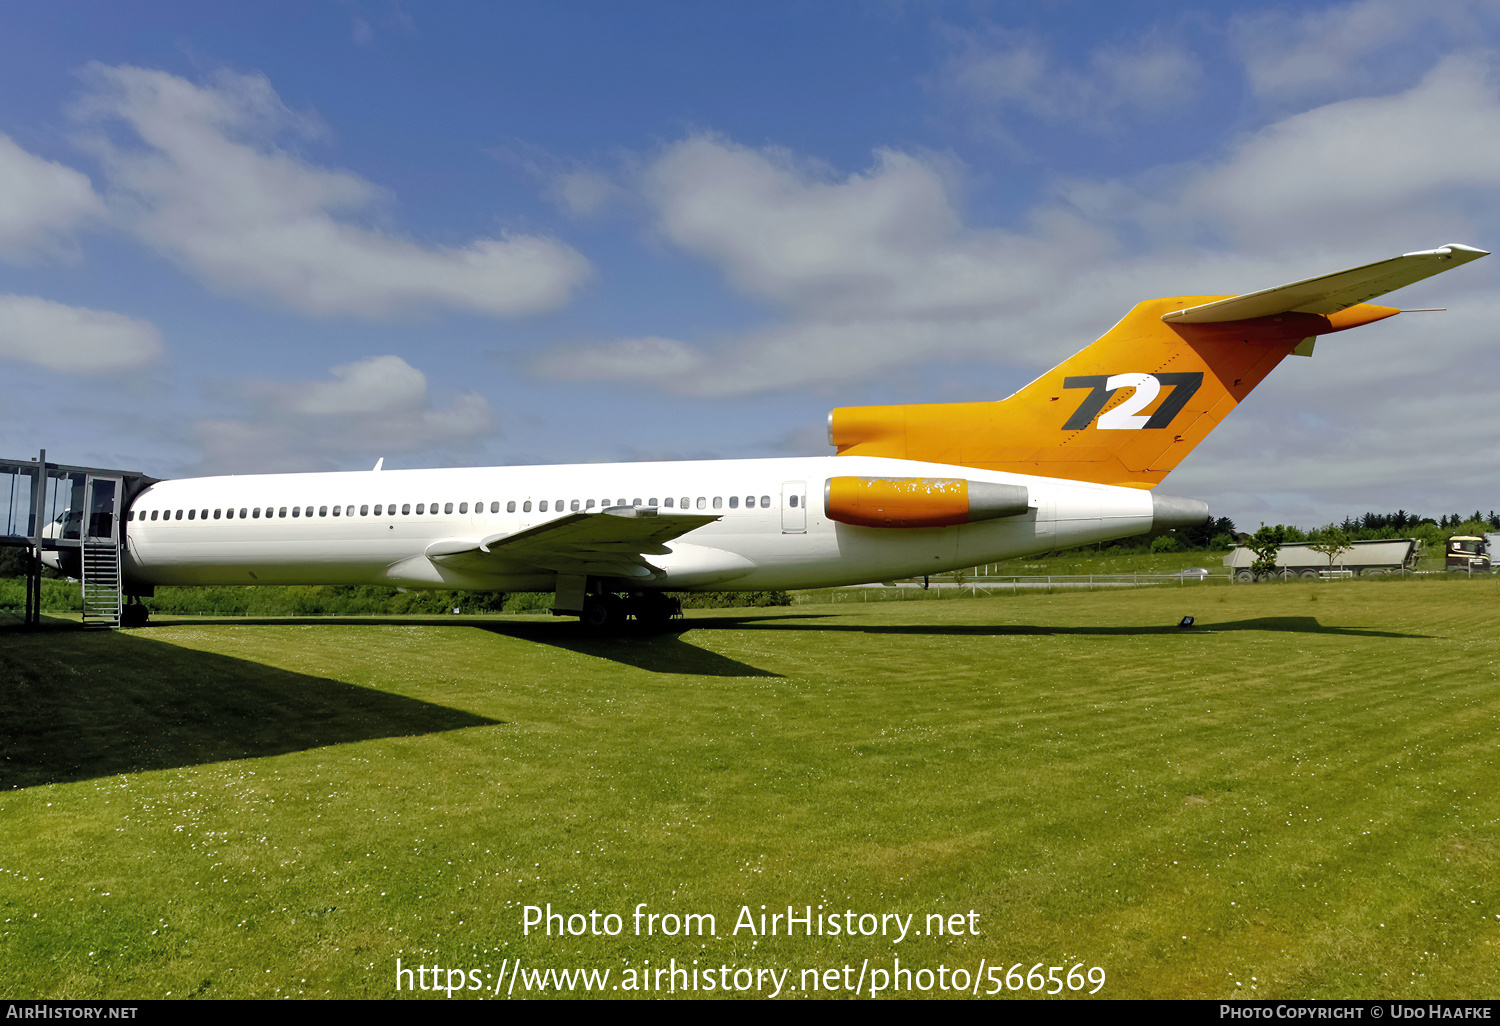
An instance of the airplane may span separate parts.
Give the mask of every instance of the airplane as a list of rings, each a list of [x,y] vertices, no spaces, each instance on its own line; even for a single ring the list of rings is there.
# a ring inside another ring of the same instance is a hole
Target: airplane
[[[592,627],[663,624],[681,612],[670,591],[819,588],[926,575],[1208,521],[1208,504],[1152,490],[1285,356],[1311,356],[1316,337],[1385,319],[1402,311],[1367,300],[1486,255],[1487,251],[1453,244],[1238,296],[1181,296],[1143,301],[1095,342],[1007,398],[998,401],[838,408],[828,416],[832,457],[383,471],[226,476],[157,481],[136,495],[124,515],[125,626],[145,622],[141,598],[159,585],[327,584],[488,591],[553,591],[555,614],[578,616]]]

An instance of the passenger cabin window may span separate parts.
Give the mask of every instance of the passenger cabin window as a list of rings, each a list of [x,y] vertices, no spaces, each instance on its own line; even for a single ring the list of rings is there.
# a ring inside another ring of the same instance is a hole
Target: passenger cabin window
[[[195,519],[196,510],[188,510],[188,519],[191,520]]]
[[[464,514],[468,513],[468,502],[462,502],[459,506],[459,510],[460,514]],[[445,508],[445,512],[451,510],[451,504]]]
[[[674,500],[671,496],[664,499],[664,508],[674,508]]]
[[[364,516],[368,515],[369,511],[369,506],[366,504],[360,506],[359,511],[359,516]],[[377,508],[377,514],[378,512],[378,506]]]
[[[738,508],[739,498],[738,496],[729,496],[729,508],[734,509]]]
[[[760,508],[769,508],[771,504],[771,500],[769,495],[762,495],[760,502]]]
[[[490,513],[497,513],[500,505],[498,501],[492,501],[490,505]],[[515,505],[513,501],[508,503],[508,512],[514,512]]]
[[[402,515],[409,515],[411,511],[411,504],[402,504],[401,509]]]
[[[512,513],[516,511],[516,503],[510,500],[507,504],[507,512]],[[525,505],[529,512],[530,504],[529,502]],[[492,512],[495,512],[494,506],[498,504],[492,504]]]
[[[681,508],[686,509],[690,508],[690,497],[686,496],[681,497]]]
[[[570,507],[572,511],[578,511],[580,507],[579,500],[575,499],[571,501],[571,507]]]
[[[722,508],[723,502],[721,497],[717,496],[713,498],[713,502],[712,504],[714,509],[718,509]]]
[[[538,512],[548,512],[548,500],[539,500]],[[526,511],[530,511],[530,505],[528,501],[524,508]]]
[[[696,508],[700,510],[706,508],[706,498],[701,496],[697,498]]]

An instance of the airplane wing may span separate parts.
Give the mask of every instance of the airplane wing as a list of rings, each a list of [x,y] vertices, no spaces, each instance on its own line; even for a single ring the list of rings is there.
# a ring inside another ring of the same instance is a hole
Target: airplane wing
[[[1287,313],[1332,314],[1486,255],[1486,251],[1458,244],[1449,244],[1434,250],[1420,251],[1342,271],[1253,293],[1238,296],[1163,314],[1161,320],[1171,323],[1211,323],[1242,320]]]
[[[665,555],[670,552],[665,543],[721,518],[715,515],[664,512],[655,508],[618,506],[595,512],[567,514],[519,532],[493,535],[480,540],[443,540],[428,546],[424,554],[436,563],[458,570],[485,573],[520,573],[540,571],[569,574],[640,578],[653,576],[659,570],[645,558],[650,555]]]

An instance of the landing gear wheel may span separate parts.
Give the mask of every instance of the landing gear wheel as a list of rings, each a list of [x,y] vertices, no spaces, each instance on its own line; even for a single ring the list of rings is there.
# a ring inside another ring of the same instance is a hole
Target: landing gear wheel
[[[659,630],[668,626],[674,618],[680,615],[681,609],[680,601],[674,598],[653,595],[641,599],[636,608],[636,621],[644,628],[650,630]]]
[[[121,628],[136,628],[145,626],[149,619],[149,608],[142,604],[126,604],[121,611]]]
[[[594,630],[608,630],[619,626],[623,619],[623,611],[618,600],[611,596],[592,596],[586,600],[581,618],[584,625]]]

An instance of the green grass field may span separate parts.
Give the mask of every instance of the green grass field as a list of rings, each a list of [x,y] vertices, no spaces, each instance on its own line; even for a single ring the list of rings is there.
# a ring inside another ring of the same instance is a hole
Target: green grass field
[[[1500,648],[1494,617],[1500,582],[1437,580],[1252,587],[1197,586],[931,602],[693,611],[674,635],[589,639],[571,623],[535,617],[170,621],[129,633],[0,629],[0,992],[12,998],[396,997],[396,964],[463,970],[488,993],[524,965],[513,996],[534,995],[532,969],[609,969],[612,987],[666,966],[786,971],[781,997],[809,997],[806,970],[840,969],[839,988],[900,964],[940,995],[938,978],[991,990],[990,966],[1103,969],[1102,997],[1495,997],[1500,991]],[[909,936],[762,936],[733,931],[742,906],[761,907],[912,916]],[[560,913],[619,913],[620,936],[523,936],[524,906],[549,904]],[[714,914],[716,936],[635,936],[631,913],[642,902],[648,913]],[[925,933],[933,914],[963,935]]]

